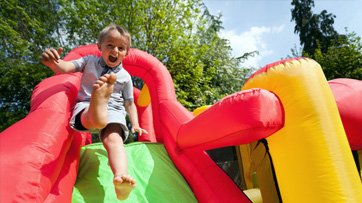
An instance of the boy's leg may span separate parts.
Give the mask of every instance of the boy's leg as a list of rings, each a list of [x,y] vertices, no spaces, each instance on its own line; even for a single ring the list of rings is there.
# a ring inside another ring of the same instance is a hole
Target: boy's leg
[[[100,77],[93,86],[92,94],[90,103],[89,107],[85,109],[81,115],[81,122],[83,126],[87,129],[103,129],[107,124],[108,117],[107,110],[107,106],[109,98],[113,91],[114,85],[116,81],[116,75],[112,73],[113,74],[106,74]]]
[[[123,144],[123,140],[119,133],[120,132],[124,132],[119,124],[109,124],[106,128],[102,130],[102,140],[103,144],[107,151],[110,166],[114,175],[114,182],[117,198],[121,200],[127,199],[130,193],[136,185],[136,183],[134,179],[128,175],[128,166],[126,152]]]

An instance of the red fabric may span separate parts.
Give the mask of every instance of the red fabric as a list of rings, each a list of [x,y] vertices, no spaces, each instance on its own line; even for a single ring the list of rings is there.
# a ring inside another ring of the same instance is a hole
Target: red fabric
[[[268,91],[259,89],[253,89],[235,93],[226,97],[215,104],[187,124],[182,125],[178,133],[177,142],[181,148],[185,148],[199,146],[205,149],[213,149],[225,146],[233,146],[248,143],[262,139],[270,135],[280,128],[284,124],[282,107],[277,97],[272,93]]]
[[[0,138],[0,152],[1,156],[0,163],[0,202],[44,202],[60,173],[62,167],[65,162],[66,155],[71,145],[73,138],[70,134],[74,132],[68,127],[68,121],[70,117],[70,110],[74,103],[74,99],[77,94],[77,85],[79,78],[73,75],[58,75],[47,79],[42,82],[35,88],[31,102],[32,107],[29,115],[1,133]],[[73,136],[80,136],[78,133]]]
[[[152,110],[151,105],[149,105],[145,107],[143,107],[136,105],[137,109],[139,124],[143,129],[147,130],[148,134],[141,134],[143,135],[138,137],[138,141],[143,142],[157,142],[154,130],[152,115]],[[134,88],[134,100],[137,101],[140,93],[140,90],[136,88]]]
[[[73,187],[72,187],[75,183],[77,176],[78,167],[80,155],[80,151],[81,147],[86,143],[89,136],[78,136],[76,132],[71,135],[73,138],[72,144],[71,144],[70,148],[66,154],[65,162],[61,168],[59,175],[51,190],[49,194],[44,202],[47,203],[62,203],[71,202],[72,197]]]
[[[352,150],[358,150],[362,149],[362,81],[353,79],[340,78],[329,81],[329,84],[331,88],[335,98],[344,127],[350,146]]]

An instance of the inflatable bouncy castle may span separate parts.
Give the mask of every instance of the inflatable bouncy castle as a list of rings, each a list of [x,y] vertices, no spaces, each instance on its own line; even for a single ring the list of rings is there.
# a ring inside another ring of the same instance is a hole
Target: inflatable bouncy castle
[[[177,100],[171,76],[164,65],[150,54],[132,48],[122,64],[130,74],[143,80],[145,86],[140,90],[134,89],[140,125],[148,131],[149,135],[139,137],[139,142],[127,144],[126,149],[129,162],[129,172],[137,181],[137,187],[125,202],[202,202],[207,203],[236,202],[251,202],[250,198],[217,166],[204,150],[253,143],[264,140],[267,144],[272,159],[281,200],[285,202],[362,202],[362,186],[350,149],[361,149],[360,129],[356,129],[354,125],[361,126],[361,110],[358,106],[351,112],[348,103],[352,100],[357,103],[361,101],[361,81],[354,81],[355,85],[348,81],[327,82],[319,65],[312,60],[303,58],[286,60],[268,65],[251,76],[241,91],[224,98],[195,115],[183,107]],[[7,129],[0,134],[0,202],[117,202],[112,183],[112,174],[108,165],[105,149],[100,143],[90,144],[91,134],[74,132],[68,124],[79,86],[80,73],[53,76],[42,81],[34,90],[31,100],[31,109],[28,116]],[[89,54],[101,56],[96,45],[87,45],[72,50],[63,60],[72,60]],[[331,89],[338,89],[342,92],[340,97],[335,97]],[[346,88],[357,94],[349,94],[342,88]]]

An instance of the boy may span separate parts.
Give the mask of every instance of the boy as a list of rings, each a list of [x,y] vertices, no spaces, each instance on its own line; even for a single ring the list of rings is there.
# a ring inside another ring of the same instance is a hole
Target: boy
[[[122,200],[127,199],[130,193],[136,185],[135,181],[128,173],[127,159],[123,142],[128,137],[128,129],[126,125],[126,112],[128,113],[132,127],[131,132],[137,132],[141,135],[148,132],[138,126],[137,110],[133,100],[133,87],[131,77],[127,71],[123,68],[121,63],[123,58],[127,55],[131,44],[131,37],[127,30],[113,23],[101,31],[99,35],[97,45],[102,54],[100,58],[93,56],[88,56],[72,61],[64,61],[59,58],[63,48],[56,50],[52,48],[48,49],[42,53],[41,62],[56,73],[68,73],[80,71],[83,72],[81,83],[77,98],[77,104],[75,105],[70,123],[71,127],[80,131],[90,131],[96,129],[100,130],[101,139],[104,146],[107,151],[110,166],[114,175],[114,184],[118,200]]]

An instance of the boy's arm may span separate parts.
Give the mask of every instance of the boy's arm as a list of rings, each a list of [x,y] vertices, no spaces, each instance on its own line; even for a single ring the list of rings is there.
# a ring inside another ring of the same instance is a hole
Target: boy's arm
[[[68,73],[75,72],[76,68],[74,64],[71,62],[60,59],[60,54],[61,54],[63,50],[62,48],[58,48],[58,50],[56,50],[53,48],[49,48],[42,53],[41,58],[41,63],[50,68],[53,72],[57,74],[60,73]]]
[[[129,116],[132,127],[131,131],[132,133],[137,132],[138,132],[140,136],[144,133],[148,134],[149,133],[145,130],[141,128],[140,128],[138,120],[137,110],[136,106],[134,102],[129,100],[125,100],[125,108]]]

